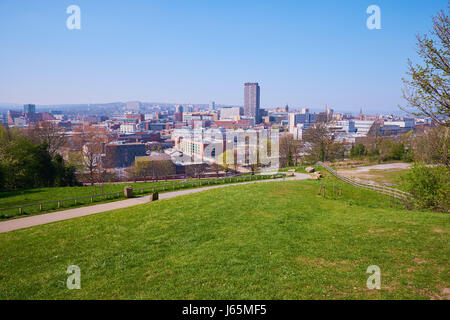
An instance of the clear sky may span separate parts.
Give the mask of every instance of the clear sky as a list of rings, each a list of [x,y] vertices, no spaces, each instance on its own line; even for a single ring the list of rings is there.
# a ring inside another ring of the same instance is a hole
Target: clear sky
[[[359,108],[371,113],[396,111],[401,99],[402,77],[406,70],[408,57],[415,57],[415,33],[430,31],[432,14],[447,7],[448,0],[307,0],[275,0],[271,1],[257,0],[162,0],[158,1],[118,0],[28,0],[0,0],[0,102],[48,104],[97,103],[135,100],[154,102],[206,103],[213,99],[218,104],[243,104],[243,82],[260,82],[262,107],[282,106],[287,103],[293,107],[323,108],[325,104],[337,110],[359,112]],[[69,30],[66,26],[66,8],[74,3],[81,8],[81,30]],[[381,30],[369,30],[366,26],[367,6],[377,4],[381,9]]]

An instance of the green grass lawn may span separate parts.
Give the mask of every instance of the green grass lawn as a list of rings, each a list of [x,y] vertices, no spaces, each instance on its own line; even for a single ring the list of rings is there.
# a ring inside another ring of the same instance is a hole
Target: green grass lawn
[[[141,188],[150,188],[140,192],[135,192],[138,196],[152,192],[151,187],[156,187],[158,192],[172,191],[175,183],[177,190],[181,188],[182,181],[178,180],[170,180],[168,181],[128,183],[104,184],[103,189],[99,186],[61,187],[39,188],[23,190],[18,190],[6,192],[0,192],[0,208],[7,208],[24,205],[59,200],[72,199],[78,197],[97,195],[104,193],[122,192],[120,196],[97,197],[93,198],[95,204],[120,200],[125,199],[123,195],[124,186],[132,186],[134,190]],[[90,197],[76,201],[78,202],[70,201],[62,202],[59,208],[57,203],[44,204],[41,211],[39,206],[24,207],[22,216],[17,208],[0,211],[0,221],[9,219],[55,211],[84,206],[92,205]],[[184,188],[197,188],[200,180],[206,186],[208,180],[212,183],[224,183],[223,178],[209,178],[211,179],[187,179],[184,184]],[[227,177],[225,183],[229,183],[238,182],[236,177],[231,178]],[[242,175],[239,179],[248,179],[250,175]],[[166,186],[166,191],[161,187]]]
[[[68,199],[85,196],[97,195],[102,193],[100,186],[82,186],[78,187],[62,187],[40,188],[21,190],[17,190],[0,193],[0,208],[5,208],[35,203]],[[125,186],[130,185],[134,188],[139,188],[162,185],[173,182],[162,182],[158,182],[115,184],[105,184],[103,187],[103,193],[109,193],[123,191]],[[14,217],[18,215],[18,209],[13,209],[15,210],[0,211],[0,220],[2,220],[2,215],[6,214],[11,217]],[[53,204],[45,206],[43,212],[53,211],[58,208],[56,204]],[[25,211],[30,214],[39,213],[39,207],[38,206],[31,208],[26,208]],[[90,198],[83,201],[79,201],[77,206],[86,205],[90,205]],[[67,203],[62,205],[64,206],[77,207],[72,203]],[[123,199],[123,197],[115,199],[111,199],[108,201]],[[98,202],[105,202],[103,199]]]
[[[60,199],[68,199],[77,197],[93,195],[102,193],[100,186],[81,186],[77,187],[58,187],[40,188],[21,190],[17,190],[0,193],[0,207],[7,207],[31,203],[50,201]],[[104,184],[103,187],[104,193],[108,193],[120,191],[123,191],[124,187],[130,185],[134,188],[140,188],[148,186],[159,185],[166,183],[162,181],[160,182],[149,182],[108,184]]]
[[[391,207],[387,198],[381,195],[342,184],[328,176],[324,181],[327,191],[325,199],[318,195],[318,181],[284,181],[227,187],[138,206],[0,234],[0,299],[288,299],[432,299],[449,298],[446,288],[450,288],[450,216],[446,214],[411,211]],[[370,290],[366,288],[367,268],[372,264],[381,268],[381,290]],[[71,264],[81,267],[81,290],[66,289],[67,269]],[[332,193],[333,185],[340,186],[343,192],[341,196]]]

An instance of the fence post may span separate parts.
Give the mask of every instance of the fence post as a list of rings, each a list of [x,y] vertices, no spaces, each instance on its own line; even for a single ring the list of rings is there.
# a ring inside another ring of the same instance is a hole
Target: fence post
[[[21,207],[19,207],[19,215],[22,215],[23,213],[23,208]]]
[[[58,208],[62,207],[61,206],[61,201],[58,201]]]

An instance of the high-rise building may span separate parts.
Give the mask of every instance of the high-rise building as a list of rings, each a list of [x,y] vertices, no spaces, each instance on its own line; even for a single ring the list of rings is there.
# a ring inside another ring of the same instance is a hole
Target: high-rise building
[[[309,111],[310,113],[309,108],[302,108],[300,113],[305,114],[309,113]]]
[[[255,123],[257,124],[261,122],[260,112],[260,88],[258,83],[244,83],[244,116],[251,117],[255,118]]]
[[[25,104],[24,107],[24,113],[34,114],[35,112],[35,105],[33,104]]]
[[[181,105],[177,105],[179,104],[175,105],[175,112],[178,113],[183,113],[183,106]]]
[[[215,102],[213,101],[211,101],[209,105],[209,109],[210,111],[215,110]]]

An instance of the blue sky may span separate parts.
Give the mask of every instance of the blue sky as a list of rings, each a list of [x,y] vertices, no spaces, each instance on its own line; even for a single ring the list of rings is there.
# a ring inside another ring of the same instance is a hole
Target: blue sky
[[[293,107],[323,108],[325,104],[337,110],[359,112],[359,108],[371,113],[394,111],[403,101],[401,97],[402,79],[406,70],[408,57],[415,57],[415,33],[428,31],[431,27],[431,16],[447,6],[447,0],[418,1],[392,0],[379,1],[351,0],[302,1],[206,0],[163,0],[159,1],[117,0],[72,0],[44,1],[0,0],[0,102],[48,104],[97,103],[134,100],[163,102],[206,103],[212,100],[219,104],[243,104],[243,82],[260,82],[262,107],[282,106],[287,103]],[[66,7],[76,3],[81,9],[81,30],[67,30],[66,25]],[[367,6],[377,4],[381,9],[381,30],[369,30],[366,26]]]

